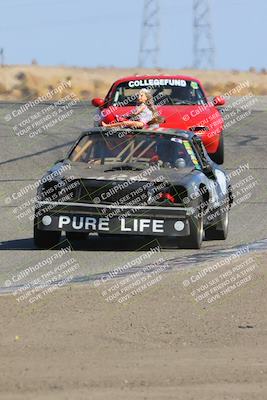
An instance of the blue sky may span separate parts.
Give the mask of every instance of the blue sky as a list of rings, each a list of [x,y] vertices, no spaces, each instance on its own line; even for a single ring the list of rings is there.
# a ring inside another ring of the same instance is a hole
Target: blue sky
[[[42,65],[63,65],[88,67],[107,66],[129,67],[137,65],[143,7],[143,0],[0,0],[0,47],[4,47],[7,64],[29,64],[34,57]],[[266,17],[267,13],[267,0],[211,0],[214,39],[216,47],[216,60],[215,67],[221,69],[235,69],[247,70],[251,65],[259,69],[267,66],[267,51],[266,47],[267,29]],[[192,0],[159,0],[161,7],[161,49],[159,57],[159,66],[167,68],[175,68],[190,67],[193,62],[192,48],[193,44],[192,19]]]

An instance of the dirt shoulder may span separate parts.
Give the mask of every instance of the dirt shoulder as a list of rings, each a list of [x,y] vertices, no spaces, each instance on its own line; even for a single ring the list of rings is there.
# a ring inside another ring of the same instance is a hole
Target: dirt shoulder
[[[206,299],[196,301],[195,292],[204,296],[204,291],[200,288],[219,278],[219,274],[226,273],[233,265],[221,265],[202,276],[203,268],[194,268],[174,273],[164,273],[157,284],[123,303],[105,301],[102,291],[108,289],[106,285],[97,288],[92,285],[66,287],[56,291],[35,304],[20,305],[12,295],[1,295],[1,316],[0,339],[1,346],[0,383],[0,396],[3,400],[30,399],[58,399],[134,400],[138,399],[219,400],[223,399],[260,400],[267,398],[267,342],[266,299],[267,295],[266,274],[266,254],[253,256],[256,267],[252,269],[252,261],[241,267],[240,261],[234,264],[240,275],[244,268],[253,275],[251,280],[243,284],[210,303]],[[242,262],[250,258],[245,257]]]
[[[73,92],[80,100],[86,100],[96,97],[104,97],[114,81],[122,77],[135,75],[156,74],[179,74],[196,77],[201,80],[209,96],[225,94],[235,88],[239,88],[233,95],[241,96],[251,94],[263,96],[267,94],[267,73],[265,70],[257,72],[255,71],[227,71],[217,70],[211,71],[188,69],[165,69],[119,68],[80,68],[76,67],[27,65],[8,65],[0,69],[0,101],[27,101],[35,99],[39,96],[45,96],[49,92],[54,99],[59,99]],[[63,90],[59,89],[62,81],[70,83]],[[239,86],[241,82],[250,83],[241,88]]]

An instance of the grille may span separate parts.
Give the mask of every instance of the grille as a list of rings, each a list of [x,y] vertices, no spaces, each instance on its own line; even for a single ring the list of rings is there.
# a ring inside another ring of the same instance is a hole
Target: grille
[[[109,181],[90,181],[82,180],[81,182],[78,202],[110,204],[125,205],[132,205],[151,204],[151,195],[158,193],[157,186],[160,186],[152,182],[138,182],[116,181],[111,182]]]

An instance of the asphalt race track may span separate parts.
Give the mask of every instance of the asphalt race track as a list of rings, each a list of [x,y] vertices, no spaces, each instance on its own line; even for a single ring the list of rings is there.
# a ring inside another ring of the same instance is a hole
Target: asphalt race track
[[[27,207],[26,202],[34,196],[35,191],[31,190],[21,197],[17,196],[23,188],[39,179],[48,167],[55,161],[63,157],[66,151],[82,130],[92,125],[94,110],[86,104],[78,104],[72,107],[72,114],[43,133],[31,138],[27,133],[20,136],[16,134],[17,119],[8,117],[13,110],[17,110],[22,104],[0,103],[0,110],[1,187],[0,194],[1,219],[0,242],[1,265],[0,272],[0,287],[4,290],[9,285],[5,283],[12,275],[24,269],[29,265],[47,257],[56,250],[43,251],[35,248],[32,239],[32,223],[28,215],[18,217],[25,205],[24,212]],[[233,184],[250,177],[246,182],[254,183],[252,189],[248,188],[246,193],[251,193],[232,209],[230,216],[230,231],[227,241],[205,241],[201,250],[186,250],[174,248],[173,243],[160,242],[161,250],[160,255],[167,261],[170,268],[184,268],[195,262],[216,257],[240,246],[262,241],[260,245],[266,248],[267,228],[267,204],[266,200],[267,186],[267,134],[267,100],[259,97],[252,107],[251,114],[237,121],[225,130],[225,140],[226,160],[224,165],[228,172],[240,170],[233,180]],[[112,270],[145,251],[145,242],[141,239],[102,239],[96,236],[88,238],[84,245],[80,245],[72,251],[72,255],[79,263],[76,280],[89,280],[101,273]],[[20,120],[24,120],[48,105],[39,105],[28,111],[24,112]],[[239,190],[244,184],[240,183]]]

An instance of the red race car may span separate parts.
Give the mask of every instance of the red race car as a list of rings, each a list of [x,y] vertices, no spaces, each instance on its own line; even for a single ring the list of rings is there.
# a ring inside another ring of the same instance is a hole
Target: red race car
[[[92,100],[92,104],[100,109],[95,117],[96,125],[101,125],[102,121],[109,123],[116,121],[121,121],[130,114],[133,110],[137,103],[138,93],[141,89],[149,89],[153,95],[153,99],[159,113],[163,121],[160,126],[166,128],[173,128],[193,131],[200,136],[209,154],[214,161],[219,164],[223,164],[224,158],[223,129],[224,123],[220,111],[216,108],[225,104],[225,101],[223,97],[218,96],[209,101],[199,80],[191,77],[178,75],[145,75],[143,76],[132,76],[123,78],[116,81],[111,87],[105,99],[95,98]]]

